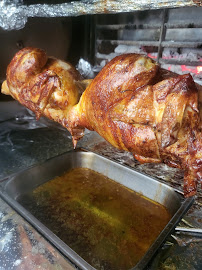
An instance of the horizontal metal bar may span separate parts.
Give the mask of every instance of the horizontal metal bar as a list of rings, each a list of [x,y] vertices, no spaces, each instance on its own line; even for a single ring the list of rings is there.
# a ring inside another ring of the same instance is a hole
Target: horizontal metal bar
[[[174,41],[176,42],[172,41],[163,41],[162,43],[162,47],[175,48],[202,48],[202,42],[180,42]]]
[[[99,30],[127,30],[144,29],[157,29],[161,27],[161,23],[157,24],[150,23],[152,24],[121,24],[103,25],[96,25],[96,28]],[[178,28],[182,29],[189,28],[202,28],[202,22],[192,22],[184,23],[180,22],[176,22],[174,23],[165,23],[166,28],[169,29],[174,29]]]
[[[161,27],[161,23],[157,24],[121,24],[105,25],[96,25],[96,28],[99,30],[127,30],[144,29],[148,29],[159,28]]]
[[[120,44],[127,45],[133,45],[133,46],[135,45],[142,46],[140,45],[145,46],[153,46],[158,47],[159,43],[159,41],[139,41],[123,40],[97,40],[97,44],[101,44],[103,42],[108,42],[113,45],[122,45]]]
[[[202,66],[202,61],[193,61],[185,59],[181,60],[182,59],[165,59],[161,58],[160,60],[159,58],[159,63],[161,64],[165,64],[180,65],[195,66]]]
[[[103,42],[108,42],[113,45],[120,45],[120,44],[124,45],[128,45],[149,46],[153,46],[158,47],[159,45],[159,41],[144,41],[126,40],[99,40],[101,39],[97,40],[97,44],[101,44]],[[202,42],[181,42],[167,41],[163,41],[162,43],[162,47],[175,48],[202,48]]]
[[[191,22],[189,21],[188,23],[184,22],[185,23],[181,22],[169,23],[165,23],[165,25],[168,29],[183,28],[183,29],[186,28],[202,28],[202,23],[201,21],[197,22],[193,22],[195,21]]]

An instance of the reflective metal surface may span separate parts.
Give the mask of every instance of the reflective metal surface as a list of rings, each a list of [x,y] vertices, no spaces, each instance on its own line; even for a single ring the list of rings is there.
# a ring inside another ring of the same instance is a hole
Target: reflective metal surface
[[[51,159],[42,164],[33,167],[29,169],[13,175],[1,183],[0,188],[0,194],[6,201],[26,219],[66,256],[78,266],[83,269],[94,269],[75,252],[55,235],[29,212],[17,201],[18,197],[31,191],[40,185],[57,176],[61,175],[66,171],[70,169],[79,167],[91,169],[104,175],[128,188],[137,192],[148,198],[165,206],[172,215],[172,218],[143,258],[134,269],[141,269],[146,266],[148,262],[168,235],[186,212],[193,202],[193,198],[184,199],[180,194],[174,191],[174,189],[151,178],[143,174],[137,172],[129,168],[109,160],[91,152],[75,151],[73,152],[69,152]]]
[[[167,8],[181,7],[192,6],[200,6],[202,2],[201,0],[186,0],[182,1],[170,0],[165,1],[163,0],[157,0],[153,1],[143,0],[130,1],[130,0],[125,1],[119,0],[110,0],[106,1],[98,0],[90,0],[72,1],[67,3],[57,4],[37,4],[37,0],[35,5],[24,5],[22,0],[17,0],[13,1],[7,0],[0,0],[0,27],[6,30],[10,30],[23,28],[27,21],[29,17],[58,17],[77,16],[87,14],[113,13],[126,12],[132,12],[136,10],[158,9]]]

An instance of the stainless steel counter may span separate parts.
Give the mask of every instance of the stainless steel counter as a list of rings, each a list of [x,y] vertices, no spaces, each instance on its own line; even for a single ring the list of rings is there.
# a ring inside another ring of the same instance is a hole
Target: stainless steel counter
[[[10,207],[0,198],[0,270],[13,270],[20,269],[24,270],[39,269],[50,269],[71,270],[75,269],[69,261],[65,258],[54,248],[31,226],[20,216]]]
[[[0,179],[4,179],[11,174],[44,161],[52,157],[73,149],[69,133],[58,125],[44,119],[37,122],[32,114],[20,106],[15,102],[2,102],[0,105]],[[73,269],[75,268],[68,259],[64,257],[29,224],[1,199],[0,201],[0,270],[19,269]],[[200,190],[194,204],[189,211],[184,217],[177,230],[168,238],[166,242],[153,259],[147,269],[202,269],[202,194]],[[93,132],[87,131],[83,139],[79,142],[78,147],[82,147],[105,156],[118,162],[134,168],[139,171],[146,173],[171,186],[182,191],[182,185],[183,173],[179,170],[170,168],[163,164],[146,164],[142,165],[135,161],[131,154],[116,149],[103,140],[100,136]]]

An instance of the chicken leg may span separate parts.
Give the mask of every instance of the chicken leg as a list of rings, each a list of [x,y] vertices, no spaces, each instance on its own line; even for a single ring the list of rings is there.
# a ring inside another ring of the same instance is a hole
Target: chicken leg
[[[68,63],[52,58],[48,58],[43,50],[31,48],[25,48],[16,54],[7,69],[7,80],[3,83],[2,92],[11,95],[21,103],[36,113],[38,119],[42,114],[61,124],[71,132],[75,148],[78,140],[82,138],[85,128],[96,131],[111,144],[116,147],[133,153],[134,157],[141,162],[163,162],[171,166],[180,168],[185,171],[184,182],[184,196],[193,196],[196,192],[197,182],[202,180],[202,139],[201,135],[202,125],[198,104],[198,91],[190,74],[178,75],[167,72],[167,74],[152,60],[146,56],[135,54],[127,54],[116,57],[106,65],[92,81],[83,81],[78,72]]]

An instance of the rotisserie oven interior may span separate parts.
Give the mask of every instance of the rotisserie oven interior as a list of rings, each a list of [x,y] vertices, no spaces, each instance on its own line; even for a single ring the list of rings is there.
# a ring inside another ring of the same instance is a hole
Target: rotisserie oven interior
[[[195,208],[188,213],[188,221],[194,212],[200,220],[202,168],[202,22],[201,16],[202,7],[192,6],[179,7],[179,3],[175,2],[177,9],[166,5],[164,9],[157,9],[154,2],[146,9],[137,1],[137,9],[144,9],[131,12],[131,1],[115,1],[114,6],[109,2],[104,10],[96,2],[85,1],[85,6],[81,7],[81,1],[72,2],[68,1],[40,1],[37,10],[34,1],[17,1],[17,8],[7,9],[7,1],[1,1],[7,13],[7,18],[0,13],[0,71],[1,89],[0,100],[3,105],[0,110],[6,109],[6,118],[1,117],[0,143],[2,151],[0,194],[3,199],[21,215],[69,261],[76,267],[83,269],[121,270],[145,268],[165,241],[185,215],[193,203]],[[14,98],[27,108],[12,116],[11,109]],[[32,133],[42,134],[47,127],[47,135],[37,135],[36,142]],[[33,142],[42,150],[37,152],[33,146],[29,148]],[[4,164],[9,159],[13,160],[10,166]],[[7,131],[6,121],[12,121]],[[21,154],[25,162],[17,161]],[[179,244],[177,236],[170,236]],[[18,124],[17,131],[11,129]],[[60,132],[66,137],[61,140]],[[21,136],[18,128],[24,131]],[[25,131],[28,126],[28,137]],[[43,145],[47,143],[50,149]]]

